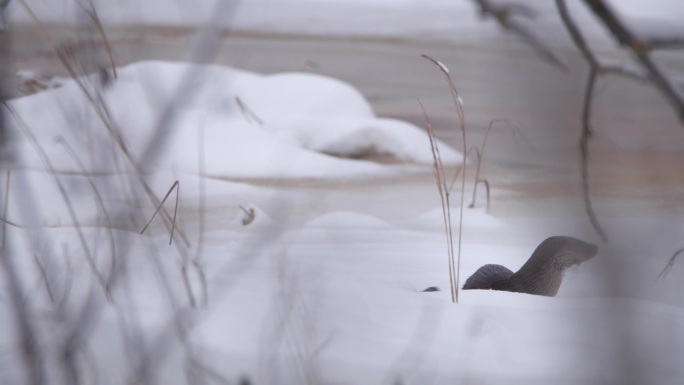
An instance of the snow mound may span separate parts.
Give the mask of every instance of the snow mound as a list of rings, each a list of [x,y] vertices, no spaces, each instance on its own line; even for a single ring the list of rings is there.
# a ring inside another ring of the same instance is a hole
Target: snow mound
[[[361,229],[369,229],[373,228],[386,229],[392,228],[389,224],[377,218],[359,213],[337,211],[325,214],[315,218],[310,221],[304,226],[305,228],[328,229],[352,229],[356,230]]]
[[[384,155],[406,162],[432,163],[428,137],[421,129],[408,123],[375,117],[370,105],[356,89],[340,81],[318,75],[290,73],[267,76],[219,66],[157,62],[141,62],[119,69],[119,79],[104,89],[98,87],[96,76],[81,79],[101,101],[110,126],[105,125],[75,81],[69,79],[59,88],[10,102],[24,124],[15,123],[15,131],[22,132],[22,126],[35,133],[37,145],[24,133],[17,136],[24,167],[49,169],[40,155],[42,150],[56,170],[70,172],[122,172],[122,162],[101,149],[108,148],[114,154],[120,151],[108,130],[117,131],[132,155],[147,172],[169,169],[218,177],[249,178],[311,178],[352,177],[391,174],[393,169],[368,161],[340,159]],[[462,156],[440,142],[444,163],[459,163]],[[64,142],[74,151],[87,170],[65,149]]]

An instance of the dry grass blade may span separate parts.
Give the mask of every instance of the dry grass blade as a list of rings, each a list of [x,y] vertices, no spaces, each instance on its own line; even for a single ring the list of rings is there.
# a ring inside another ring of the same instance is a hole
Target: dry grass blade
[[[117,74],[116,67],[113,56],[111,46],[96,11],[92,0],[88,0],[90,9],[84,9],[85,12],[91,20],[95,26],[102,39],[106,49],[110,62],[110,66],[112,70],[115,79],[118,78]]]
[[[110,274],[107,281],[109,286],[111,287],[117,269],[116,258],[117,254],[116,249],[116,245],[113,227],[113,224],[103,198],[92,177],[87,171],[87,169],[71,146],[65,141],[63,137],[59,136],[55,140],[65,148],[65,150],[76,163],[78,165],[81,172],[86,178],[93,192],[96,201],[105,219],[107,227],[106,227],[110,237],[110,252],[112,260]]]
[[[471,204],[470,203],[469,208],[474,208],[476,203],[477,186],[481,183],[485,184],[486,188],[487,198],[487,210],[489,210],[490,204],[490,187],[489,182],[485,179],[481,179],[480,176],[481,167],[484,155],[485,148],[489,134],[494,124],[502,122],[508,123],[508,127],[513,129],[515,134],[515,131],[512,127],[509,121],[505,119],[495,119],[490,121],[488,128],[486,129],[482,144],[478,150],[476,147],[477,163],[475,178],[475,183],[473,189],[473,196]]]
[[[64,202],[73,225],[77,234],[77,237],[85,254],[86,260],[92,272],[100,283],[109,301],[112,300],[108,281],[97,268],[91,249],[89,246],[70,196],[67,192],[63,182],[58,176],[56,171],[51,161],[38,141],[36,137],[19,114],[12,106],[5,104],[6,109],[9,111],[15,121],[26,136],[43,163],[48,172],[52,175]]]
[[[206,159],[205,136],[205,121],[202,120],[198,128],[198,175],[199,181],[198,185],[199,191],[199,230],[197,251],[193,260],[193,264],[197,270],[201,282],[202,292],[201,302],[203,306],[208,306],[208,286],[205,273],[201,265],[201,261],[203,256],[205,241],[206,213]]]
[[[252,123],[252,120],[261,126],[264,124],[263,120],[243,102],[240,98],[236,96],[235,99],[237,104],[248,123]]]
[[[9,204],[9,198],[11,175],[11,169],[8,168],[6,171],[6,175],[5,180],[6,178],[5,192],[3,204],[3,210],[2,214],[3,218],[2,223],[2,242],[0,243],[0,247],[4,247],[6,242],[6,227],[9,223],[9,225],[14,225],[6,220]],[[2,114],[0,114],[0,119],[2,118]]]
[[[9,313],[14,315],[16,328],[18,333],[19,350],[23,358],[20,362],[24,365],[27,382],[35,384],[42,384],[45,380],[45,365],[34,324],[30,318],[29,309],[25,304],[23,298],[25,298],[22,276],[11,253],[9,242],[6,242],[6,227],[3,222],[3,239],[0,257],[0,270],[4,275],[4,280],[9,297],[8,308],[11,306]],[[6,174],[7,180],[3,200],[3,217],[7,216],[9,210],[10,174],[9,168]],[[0,126],[4,124],[2,112],[0,110]]]
[[[447,239],[448,255],[448,264],[452,302],[457,303],[457,288],[455,279],[453,241],[449,197],[449,192],[447,188],[441,159],[433,127],[426,112],[422,103],[418,100],[425,119],[433,157],[433,169],[441,201],[446,235]]]
[[[490,188],[490,184],[488,180],[483,178],[477,178],[474,185],[473,190],[473,202],[467,207],[472,208],[476,207],[475,206],[475,201],[477,188],[479,184],[484,184],[485,188],[486,196],[486,208],[487,212],[489,211],[491,203]]]
[[[179,193],[179,181],[175,181],[167,192],[166,194],[157,207],[154,213],[146,224],[140,232],[142,235],[151,223],[174,189],[176,190],[176,199],[173,217],[171,231],[170,233],[169,246],[172,242],[176,221],[177,211],[178,207]]]
[[[674,263],[679,254],[684,253],[684,248],[682,248],[675,252],[669,260],[667,264],[663,270],[658,276],[656,279],[657,280],[661,278],[665,279],[674,266]]]
[[[464,169],[465,167],[465,163],[463,164],[458,166],[451,182],[449,185],[449,187],[448,191],[452,191],[456,181],[457,181],[460,174]],[[477,147],[473,146],[471,146],[466,153],[466,157],[465,158],[469,157],[474,152],[475,152],[477,157],[478,150],[479,151]]]
[[[41,276],[41,280],[45,285],[46,291],[50,300],[53,305],[56,303],[53,289],[49,279],[47,271],[44,265],[40,260],[39,256],[34,253],[33,258],[36,265]]]
[[[254,221],[255,217],[255,212],[254,208],[249,207],[251,208],[248,209],[241,205],[239,205],[239,208],[245,213],[246,217],[242,219],[242,225],[244,226],[248,225]]]
[[[442,73],[446,76],[453,102],[457,110],[462,136],[462,151],[463,157],[462,161],[463,167],[463,175],[461,187],[461,196],[459,222],[457,263],[455,275],[455,284],[456,288],[455,293],[455,302],[458,302],[458,292],[459,284],[460,266],[462,243],[463,213],[464,204],[466,171],[465,167],[467,160],[467,142],[463,104],[462,100],[447,67],[440,62],[424,54],[421,56],[430,61],[438,67]]]

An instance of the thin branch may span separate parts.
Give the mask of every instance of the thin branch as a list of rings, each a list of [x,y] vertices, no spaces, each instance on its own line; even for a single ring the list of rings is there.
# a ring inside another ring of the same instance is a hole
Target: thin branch
[[[568,71],[563,61],[547,47],[542,42],[534,33],[530,32],[526,26],[515,19],[515,16],[521,16],[530,19],[535,16],[533,9],[523,4],[492,4],[487,0],[472,0],[480,6],[480,12],[483,18],[489,16],[493,17],[502,28],[519,36],[529,45],[545,60],[564,71]]]
[[[567,11],[566,5],[564,0],[556,0],[557,8],[563,22],[573,41],[582,54],[589,65],[589,71],[583,99],[582,128],[580,140],[579,144],[581,157],[581,168],[582,188],[585,205],[585,210],[593,227],[599,236],[605,241],[607,241],[607,237],[595,214],[591,200],[589,188],[589,142],[591,135],[591,124],[590,126],[592,100],[594,87],[601,67],[599,62],[588,46],[585,39]]]
[[[582,133],[580,139],[581,167],[582,187],[585,205],[585,209],[592,225],[600,237],[606,242],[607,238],[605,232],[599,222],[593,208],[590,192],[589,173],[589,142],[591,135],[590,119],[593,91],[597,77],[597,70],[591,67],[585,91],[582,123],[583,121]]]
[[[620,45],[630,50],[648,74],[650,79],[661,92],[674,108],[681,121],[684,122],[684,96],[676,88],[675,84],[670,81],[662,69],[653,62],[650,53],[653,47],[649,45],[649,41],[640,39],[626,27],[610,8],[601,0],[584,0],[591,10],[603,23],[617,40]]]

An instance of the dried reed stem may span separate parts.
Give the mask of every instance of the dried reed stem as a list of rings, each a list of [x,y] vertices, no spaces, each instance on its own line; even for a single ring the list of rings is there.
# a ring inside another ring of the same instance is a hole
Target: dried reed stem
[[[459,222],[458,247],[456,271],[454,272],[455,278],[455,302],[458,303],[458,295],[460,268],[462,241],[463,213],[465,194],[465,188],[466,170],[465,166],[467,161],[467,143],[464,112],[462,100],[447,67],[440,62],[424,54],[421,56],[435,64],[446,77],[449,87],[450,93],[458,114],[462,136],[462,151],[463,157],[462,161],[463,167],[463,174],[461,190],[461,196]]]
[[[454,258],[452,228],[449,197],[450,193],[446,187],[446,181],[443,169],[443,166],[434,131],[432,125],[421,101],[417,100],[420,106],[426,121],[426,126],[431,147],[431,151],[433,156],[433,170],[440,197],[447,240],[448,254],[448,263],[450,283],[450,289],[452,302],[457,303],[457,289],[454,270]]]

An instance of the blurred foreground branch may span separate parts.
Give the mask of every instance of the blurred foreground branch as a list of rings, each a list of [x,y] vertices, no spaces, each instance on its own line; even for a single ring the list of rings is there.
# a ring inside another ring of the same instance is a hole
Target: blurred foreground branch
[[[568,70],[566,66],[550,48],[543,44],[541,40],[521,22],[520,18],[533,19],[536,14],[534,10],[527,5],[514,3],[500,4],[494,4],[487,0],[473,0],[480,8],[480,13],[482,18],[493,17],[502,28],[520,37],[536,51],[543,59],[565,71]]]
[[[670,102],[678,115],[680,120],[684,123],[684,95],[671,80],[667,77],[662,68],[653,61],[650,54],[652,50],[673,47],[675,48],[682,45],[683,39],[675,37],[669,38],[659,38],[650,40],[646,39],[641,39],[622,22],[616,15],[614,11],[601,0],[584,0],[593,13],[598,17],[621,46],[630,51],[646,72],[649,79],[661,92],[666,99]]]
[[[667,39],[641,40],[620,21],[613,11],[600,0],[585,0],[590,9],[605,25],[621,46],[631,51],[644,70],[643,74],[625,67],[602,63],[589,47],[580,29],[569,14],[564,0],[556,0],[556,4],[560,17],[574,44],[579,49],[589,66],[589,73],[585,88],[582,119],[582,132],[580,140],[582,185],[586,211],[593,226],[605,242],[607,237],[596,216],[592,206],[589,188],[589,150],[588,146],[591,135],[591,108],[594,88],[599,75],[612,74],[629,77],[633,79],[652,82],[673,106],[680,119],[684,122],[684,96],[676,88],[673,82],[668,79],[661,68],[650,58],[650,52],[654,49],[664,47],[664,42],[676,43],[678,39]]]

